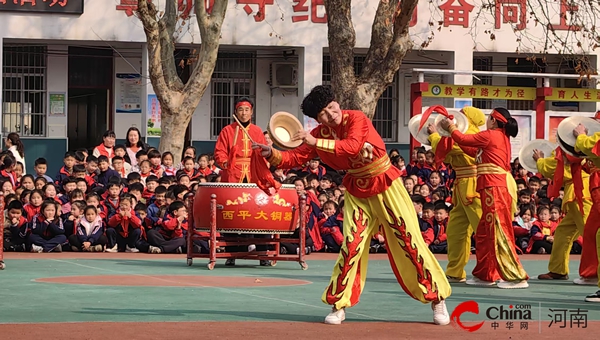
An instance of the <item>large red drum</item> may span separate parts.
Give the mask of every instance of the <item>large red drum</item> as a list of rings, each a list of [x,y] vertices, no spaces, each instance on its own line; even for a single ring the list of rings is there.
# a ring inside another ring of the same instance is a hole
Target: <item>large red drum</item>
[[[236,183],[200,183],[194,200],[193,215],[196,230],[206,231],[210,230],[210,205],[211,195],[216,195],[217,205],[217,219],[216,228],[218,232],[224,233],[293,234],[298,225],[298,195],[293,185],[282,185],[277,194],[269,196],[254,184]]]

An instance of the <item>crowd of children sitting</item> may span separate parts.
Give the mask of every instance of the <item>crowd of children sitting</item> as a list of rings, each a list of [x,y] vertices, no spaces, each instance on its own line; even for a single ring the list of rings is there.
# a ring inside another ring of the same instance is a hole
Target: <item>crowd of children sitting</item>
[[[199,182],[220,182],[219,170],[215,165],[211,154],[196,155],[195,147],[185,147],[182,163],[176,166],[171,152],[160,153],[157,149],[146,147],[136,152],[134,160],[124,146],[115,145],[107,156],[108,147],[101,144],[100,153],[97,147],[91,155],[86,149],[65,153],[64,165],[52,179],[47,173],[47,159],[40,158],[34,161],[35,175],[23,174],[23,167],[10,152],[0,152],[0,188],[4,194],[5,210],[4,251],[59,252],[64,250],[98,252],[118,252],[181,253],[186,251],[187,215],[190,197],[194,195]],[[286,171],[273,169],[274,178],[285,184],[293,184],[298,192],[307,195],[308,207],[306,214],[308,224],[307,243],[309,251],[339,252],[343,239],[343,209],[345,188],[342,183],[343,173],[330,170],[316,158],[303,167]],[[452,185],[455,177],[451,166],[435,165],[433,152],[417,147],[412,154],[413,161],[407,166],[397,150],[390,151],[391,162],[403,172],[405,186],[415,206],[424,240],[434,253],[447,253],[446,228],[451,208]],[[520,210],[513,223],[517,250],[521,253],[551,253],[554,231],[561,218],[560,198],[551,201],[546,196],[547,180],[532,176],[515,161],[513,174],[519,187]],[[371,241],[370,252],[385,252],[385,241],[382,234],[375,234]],[[194,241],[194,252],[208,252],[208,245],[204,241]],[[283,243],[281,253],[298,252],[297,245]],[[574,253],[580,251],[581,237],[573,248]],[[115,136],[111,131],[104,136]]]

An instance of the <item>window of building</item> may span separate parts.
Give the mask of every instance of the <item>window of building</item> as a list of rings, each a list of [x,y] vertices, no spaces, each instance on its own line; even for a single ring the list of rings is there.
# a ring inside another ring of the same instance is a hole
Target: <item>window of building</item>
[[[223,128],[231,123],[234,110],[234,105],[235,101],[242,97],[248,97],[255,103],[256,92],[255,87],[256,54],[251,52],[220,52],[218,57],[211,82],[211,138],[216,139]],[[255,114],[252,119],[255,121]]]
[[[545,73],[545,65],[537,61],[528,60],[528,58],[508,58],[507,63],[507,72],[530,73]],[[507,86],[516,87],[537,87],[537,81],[535,78],[513,77],[507,77]],[[512,110],[534,110],[534,100],[507,100],[507,109]]]
[[[375,128],[381,136],[384,141],[389,142],[397,142],[398,122],[398,99],[397,95],[398,91],[398,76],[396,74],[391,85],[388,86],[380,97],[377,104],[374,117],[372,121]],[[322,81],[324,85],[330,84],[331,80],[331,60],[329,55],[323,55],[323,70]],[[362,70],[363,65],[366,58],[365,56],[355,56],[354,63],[355,74],[358,76]]]
[[[492,71],[492,57],[473,57],[473,70],[480,71]],[[473,77],[473,85],[492,85],[492,75],[476,75],[476,77]],[[473,106],[482,109],[492,109],[492,99],[473,99]]]
[[[3,49],[2,82],[3,87],[2,104],[2,130],[3,136],[14,131],[23,137],[28,136],[46,136],[47,88],[46,80],[47,60],[47,46],[17,46],[5,45]]]

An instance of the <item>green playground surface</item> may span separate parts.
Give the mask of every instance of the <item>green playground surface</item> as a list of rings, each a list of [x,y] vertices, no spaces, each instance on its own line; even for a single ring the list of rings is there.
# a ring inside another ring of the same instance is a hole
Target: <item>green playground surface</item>
[[[274,267],[259,267],[257,261],[238,260],[236,267],[224,267],[224,260],[219,260],[213,272],[206,269],[207,259],[194,259],[194,266],[186,266],[185,256],[157,256],[142,254],[119,254],[118,258],[97,254],[73,256],[66,254],[27,254],[23,256],[8,255],[5,259],[8,268],[0,273],[0,323],[101,322],[231,321],[308,322],[321,322],[331,308],[321,302],[321,296],[329,280],[335,256],[314,260],[315,254],[308,256],[309,269],[304,272],[296,262],[280,262]],[[462,321],[486,320],[485,311],[490,307],[514,305],[530,305],[533,321],[551,321],[550,309],[584,310],[589,321],[600,320],[600,304],[583,302],[585,296],[598,289],[593,286],[577,286],[570,281],[577,276],[578,260],[570,260],[571,280],[547,282],[532,279],[528,290],[507,290],[452,284],[454,294],[446,301],[450,314],[461,301],[474,300],[479,304],[480,315],[468,313],[461,316]],[[370,260],[366,286],[359,305],[347,310],[347,321],[393,321],[431,322],[431,308],[412,299],[401,290],[385,257],[378,256],[376,260]],[[41,282],[35,281],[42,278],[99,275],[132,275],[142,281],[154,277],[181,275],[197,277],[198,285],[211,276],[221,276],[234,281],[239,277],[256,278],[256,284],[242,287],[140,286],[121,286],[118,281],[107,285],[72,284]],[[522,263],[531,277],[547,271],[547,257],[534,261],[529,257]],[[261,287],[260,281],[267,278],[305,280],[311,283],[302,285]],[[470,261],[466,272],[472,271],[475,261]],[[440,263],[444,269],[447,261],[441,259]]]

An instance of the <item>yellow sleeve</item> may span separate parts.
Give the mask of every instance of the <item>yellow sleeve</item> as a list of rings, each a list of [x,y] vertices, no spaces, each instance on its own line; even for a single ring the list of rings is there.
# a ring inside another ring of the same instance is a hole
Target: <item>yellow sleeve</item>
[[[576,141],[575,148],[578,151],[582,152],[590,157],[598,157],[598,155],[595,155],[592,151],[596,145],[600,140],[600,132],[596,132],[593,136],[589,136],[582,134],[578,136]]]
[[[547,178],[551,178],[553,177],[557,167],[557,161],[554,156],[554,152],[553,152],[551,157],[541,158],[540,157],[537,161],[537,167],[538,171],[542,174],[543,177]]]
[[[431,144],[431,145],[433,152],[435,152],[437,148],[437,146],[441,140],[441,136],[436,132],[429,135],[428,139]]]

